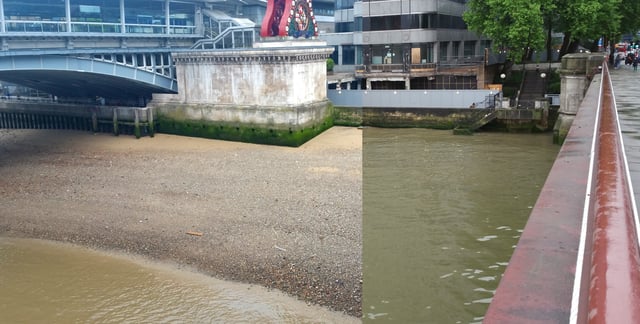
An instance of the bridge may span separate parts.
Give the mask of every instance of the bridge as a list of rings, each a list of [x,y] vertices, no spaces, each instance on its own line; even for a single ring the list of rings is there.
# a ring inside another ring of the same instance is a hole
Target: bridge
[[[220,49],[250,48],[259,36],[259,27],[247,18],[235,18],[225,13],[241,5],[264,6],[265,1],[257,0],[246,1],[188,0],[184,1],[164,0],[143,1],[139,0],[123,0],[93,5],[77,4],[69,0],[64,0],[54,4],[47,1],[32,1],[27,3],[5,0],[0,0],[0,80],[38,90],[52,95],[61,100],[76,101],[80,98],[100,98],[104,104],[119,105],[144,106],[151,98],[153,93],[178,93],[178,84],[172,54],[177,52]],[[5,96],[12,93],[0,93]]]
[[[640,254],[638,233],[639,225],[636,202],[638,195],[632,188],[640,186],[640,174],[630,169],[639,163],[640,159],[635,152],[636,146],[624,146],[623,131],[618,118],[617,105],[622,102],[635,109],[640,108],[636,100],[635,75],[630,71],[617,71],[610,73],[604,61],[602,73],[594,76],[538,199],[484,319],[485,323],[639,323],[640,318]],[[629,161],[628,155],[635,157]]]
[[[276,8],[272,0],[133,0],[78,2],[70,0],[21,2],[13,0],[0,0],[0,80],[46,93],[47,103],[38,94],[39,106],[14,101],[20,95],[5,87],[0,94],[4,98],[0,123],[18,127],[42,126],[36,120],[46,120],[45,127],[102,130],[101,125],[111,124],[114,134],[132,125],[137,136],[146,132],[153,134],[155,127],[161,132],[191,136],[297,146],[331,126],[331,110],[326,94],[326,60],[334,49],[318,38],[318,26],[311,0],[278,1],[284,8]],[[78,104],[74,112],[71,106],[61,107],[57,104]],[[58,122],[63,111],[67,111],[62,123]],[[264,22],[258,27],[253,21]],[[325,8],[328,3],[318,0]]]

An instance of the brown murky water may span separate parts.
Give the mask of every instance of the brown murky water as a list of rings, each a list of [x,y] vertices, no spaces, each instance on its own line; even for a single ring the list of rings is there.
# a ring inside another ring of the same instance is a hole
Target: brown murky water
[[[64,244],[35,240],[0,238],[0,323],[359,323],[358,319],[310,305],[281,293],[257,286],[218,280],[173,266],[156,264],[127,256],[105,253]]]
[[[560,147],[552,144],[551,134],[525,134],[479,133],[472,136],[458,136],[449,131],[417,129],[385,129],[367,128],[363,134],[363,309],[364,323],[477,323],[481,322],[533,206]]]

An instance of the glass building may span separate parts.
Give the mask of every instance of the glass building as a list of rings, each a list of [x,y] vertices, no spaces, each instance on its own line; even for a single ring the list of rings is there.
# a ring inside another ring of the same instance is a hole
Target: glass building
[[[196,2],[181,1],[117,0],[0,0],[0,32],[7,33],[128,33],[151,34],[196,34]]]

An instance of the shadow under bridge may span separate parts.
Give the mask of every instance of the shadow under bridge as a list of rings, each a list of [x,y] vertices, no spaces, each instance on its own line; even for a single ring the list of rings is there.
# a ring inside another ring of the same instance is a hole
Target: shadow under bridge
[[[121,104],[133,100],[139,105],[145,105],[140,103],[141,99],[151,98],[151,93],[177,93],[178,87],[175,75],[175,70],[170,53],[149,53],[69,54],[17,55],[0,57],[0,80],[34,89],[62,98],[104,98],[108,101]],[[2,93],[3,97],[11,93]]]

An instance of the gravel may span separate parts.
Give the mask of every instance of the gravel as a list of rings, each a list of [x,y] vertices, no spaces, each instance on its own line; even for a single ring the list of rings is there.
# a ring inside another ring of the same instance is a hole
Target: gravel
[[[221,279],[251,283],[281,290],[300,299],[361,318],[362,182],[362,134],[358,128],[333,127],[299,148],[293,148],[220,141],[158,134],[153,139],[69,131],[41,130],[0,130],[0,236],[48,239],[134,254],[187,267]]]

